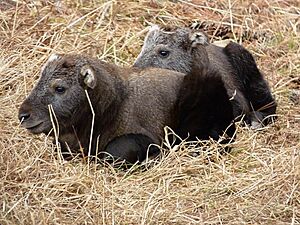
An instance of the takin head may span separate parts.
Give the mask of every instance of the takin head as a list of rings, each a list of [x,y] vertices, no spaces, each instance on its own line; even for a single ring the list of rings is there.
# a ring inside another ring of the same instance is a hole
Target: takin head
[[[48,134],[52,129],[52,125],[53,121],[57,120],[60,126],[61,130],[68,129],[74,125],[81,116],[87,109],[88,104],[85,89],[89,88],[93,89],[96,83],[96,79],[93,75],[93,68],[86,65],[89,64],[85,58],[76,56],[69,55],[65,56],[61,55],[52,55],[43,67],[42,67],[40,80],[30,94],[25,100],[20,107],[18,116],[23,126],[32,133],[36,134],[43,133]],[[101,85],[103,87],[102,91],[104,92],[108,90],[111,82],[107,81]],[[53,113],[49,112],[51,111],[55,113],[55,118]],[[107,104],[103,104],[104,108]]]
[[[203,32],[198,31],[187,28],[171,28],[169,27],[161,28],[156,25],[151,27],[145,39],[142,49],[135,62],[133,66],[141,68],[151,67],[155,67],[169,69],[187,74],[191,71],[191,67],[194,66],[194,62],[195,56],[197,59],[197,63],[200,68],[201,64],[205,66],[209,63],[207,52],[205,48],[209,43],[208,38]],[[193,50],[197,48],[196,52]],[[195,53],[197,56],[192,55]]]
[[[49,111],[51,105],[56,117],[59,121],[60,125],[67,127],[71,121],[74,114],[80,107],[85,96],[84,90],[80,84],[80,78],[82,78],[78,73],[76,69],[72,68],[71,64],[75,62],[65,60],[61,61],[62,56],[58,55],[52,55],[43,67],[41,71],[41,76],[36,86],[22,104],[19,110],[19,119],[24,127],[32,133],[36,134],[43,133],[49,133],[52,128],[52,124]]]

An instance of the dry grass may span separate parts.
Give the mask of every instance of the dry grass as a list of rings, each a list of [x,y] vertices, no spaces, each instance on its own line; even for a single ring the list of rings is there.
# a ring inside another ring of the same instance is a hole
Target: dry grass
[[[1,47],[0,58],[1,126],[0,145],[0,224],[200,224],[300,224],[300,112],[299,101],[300,47],[300,2],[293,0],[280,0],[266,1],[262,0],[180,1],[132,1],[68,0],[64,1],[20,0],[1,0],[0,5],[0,43]],[[56,159],[51,142],[44,135],[33,136],[20,127],[17,118],[18,107],[38,79],[40,67],[52,52],[69,52],[86,53],[117,64],[130,65],[139,52],[148,23],[184,25],[205,20],[212,38],[219,39],[217,30],[227,29],[230,37],[242,42],[254,54],[261,69],[265,72],[278,101],[278,122],[260,131],[253,131],[246,128],[239,128],[237,141],[232,154],[218,158],[215,150],[209,158],[205,152],[198,157],[190,158],[187,153],[193,149],[184,147],[179,151],[172,151],[159,162],[145,171],[138,170],[124,171],[93,164],[89,166],[79,159],[69,162],[61,162]]]

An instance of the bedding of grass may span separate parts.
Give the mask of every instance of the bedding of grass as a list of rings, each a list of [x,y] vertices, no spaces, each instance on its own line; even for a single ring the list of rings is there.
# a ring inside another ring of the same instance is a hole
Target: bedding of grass
[[[119,0],[111,1],[87,0],[1,0],[0,5],[0,105],[0,225],[13,224],[300,224],[300,36],[300,2],[293,0],[228,0],[212,1],[190,0],[165,1],[161,0],[145,1],[140,0],[132,1]],[[53,52],[64,53],[82,53],[98,57],[103,60],[126,66],[131,65],[139,52],[149,25],[153,23],[184,26],[189,26],[196,23],[207,31],[212,41],[230,38],[241,43],[253,53],[261,70],[264,72],[278,103],[278,121],[260,130],[252,130],[246,127],[238,127],[237,139],[231,154],[220,157],[213,143],[210,152],[203,152],[199,157],[190,157],[188,153],[195,150],[183,144],[178,151],[167,149],[170,153],[163,157],[160,161],[143,171],[138,168],[126,171],[100,165],[88,164],[83,159],[75,159],[67,162],[57,159],[51,140],[44,135],[34,136],[19,126],[17,116],[18,108],[37,81],[41,66]]]

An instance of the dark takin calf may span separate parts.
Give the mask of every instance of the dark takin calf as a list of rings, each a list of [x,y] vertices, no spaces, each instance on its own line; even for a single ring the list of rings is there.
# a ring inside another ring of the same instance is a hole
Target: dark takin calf
[[[88,155],[89,149],[91,155],[101,152],[98,156],[103,157],[106,153],[112,155],[114,159],[120,159],[132,163],[144,160],[147,155],[156,155],[159,151],[157,147],[149,147],[150,144],[160,144],[164,135],[162,130],[166,125],[172,128],[184,138],[190,133],[192,138],[206,139],[210,137],[217,139],[225,132],[231,138],[234,133],[234,128],[231,124],[233,117],[230,103],[224,85],[218,76],[207,70],[201,72],[213,74],[208,75],[202,74],[197,78],[190,76],[187,80],[185,75],[174,71],[156,68],[141,69],[137,68],[122,68],[96,59],[78,55],[52,55],[42,69],[41,76],[36,86],[28,97],[22,104],[19,110],[19,117],[23,127],[27,128],[31,133],[37,134],[42,133],[54,135],[52,122],[57,120],[59,125],[58,138],[63,156],[68,156],[69,152],[76,154],[83,150],[84,155]],[[193,117],[193,113],[202,113],[195,122],[194,127],[185,125],[184,119]],[[206,101],[207,95],[215,95],[215,104]],[[198,85],[206,85],[207,89],[201,88],[199,92]],[[218,91],[211,87],[216,85],[220,86]],[[198,101],[190,101],[197,95]],[[93,131],[91,136],[92,121],[94,121]],[[191,87],[190,82],[194,84],[196,88]],[[92,108],[95,116],[93,120]],[[51,111],[54,119],[51,120]],[[212,112],[205,109],[209,107]],[[229,125],[231,129],[227,131]]]
[[[261,72],[259,70],[253,57],[250,52],[240,45],[232,42],[223,48],[209,43],[206,35],[201,32],[187,28],[160,28],[154,25],[150,30],[145,39],[141,52],[134,63],[134,67],[145,68],[150,66],[161,68],[170,69],[188,74],[198,72],[199,68],[207,67],[208,65],[218,71],[219,75],[221,76],[231,100],[235,117],[237,118],[245,114],[244,120],[253,127],[259,127],[270,122],[274,119],[276,110],[276,104],[269,87]]]

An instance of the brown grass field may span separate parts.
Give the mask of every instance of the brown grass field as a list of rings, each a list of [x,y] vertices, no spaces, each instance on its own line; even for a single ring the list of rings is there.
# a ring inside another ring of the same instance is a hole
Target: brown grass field
[[[181,224],[300,224],[300,32],[300,0],[228,0],[212,1],[196,0],[186,1],[140,0],[132,1],[118,0],[112,1],[88,0],[0,0],[0,7],[0,94],[1,109],[0,116],[0,224]],[[260,130],[252,130],[247,127],[238,127],[237,139],[230,154],[219,157],[215,143],[211,143],[211,151],[202,152],[199,157],[190,157],[189,152],[196,150],[183,144],[178,151],[166,146],[166,151],[171,152],[145,170],[135,167],[128,171],[86,162],[82,159],[75,159],[67,162],[60,160],[54,152],[51,139],[43,135],[34,136],[21,127],[17,118],[18,108],[39,78],[39,72],[42,65],[53,52],[64,53],[84,53],[120,65],[130,66],[139,52],[149,23],[188,26],[195,22],[199,24],[204,21],[202,25],[209,34],[212,41],[229,38],[241,43],[253,53],[260,68],[264,72],[278,103],[278,121]]]

